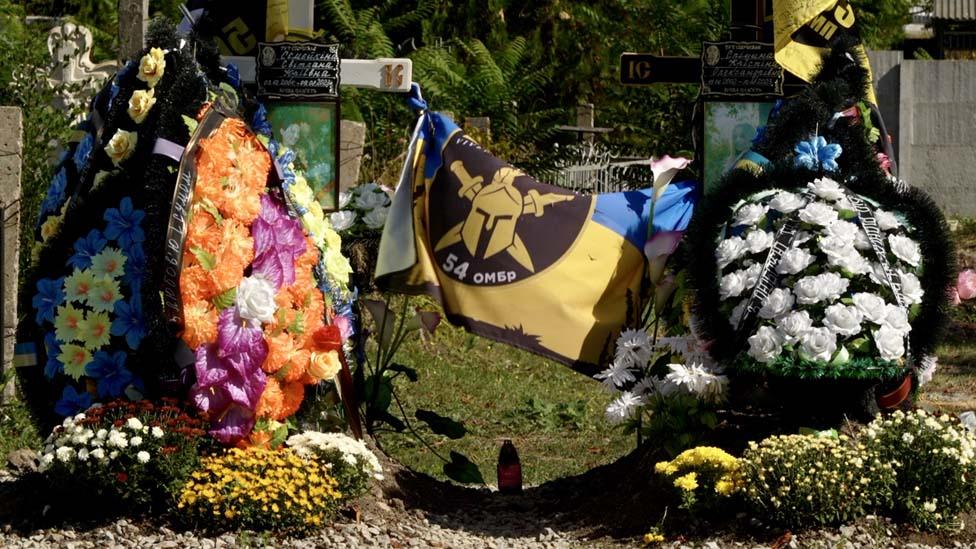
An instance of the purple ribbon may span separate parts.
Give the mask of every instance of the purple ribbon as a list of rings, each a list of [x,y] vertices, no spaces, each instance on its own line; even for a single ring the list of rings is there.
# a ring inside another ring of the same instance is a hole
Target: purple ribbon
[[[186,148],[176,143],[163,138],[157,138],[152,153],[168,157],[179,163]]]

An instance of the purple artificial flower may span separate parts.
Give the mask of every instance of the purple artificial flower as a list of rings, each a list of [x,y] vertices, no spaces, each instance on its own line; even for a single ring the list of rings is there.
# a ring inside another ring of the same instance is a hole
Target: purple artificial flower
[[[255,258],[252,264],[252,272],[263,276],[274,283],[277,289],[295,282],[295,261],[306,252],[306,241],[299,221],[288,216],[285,207],[266,194],[261,196],[262,208],[258,218],[252,224]]]
[[[268,353],[268,347],[260,327],[255,326],[240,316],[238,308],[234,306],[223,310],[218,319],[218,335],[217,339],[218,355],[242,376],[246,376],[255,369],[260,368]]]
[[[257,421],[253,410],[236,405],[231,405],[216,420],[212,421],[209,433],[217,440],[224,444],[230,445],[234,444],[249,434]]]

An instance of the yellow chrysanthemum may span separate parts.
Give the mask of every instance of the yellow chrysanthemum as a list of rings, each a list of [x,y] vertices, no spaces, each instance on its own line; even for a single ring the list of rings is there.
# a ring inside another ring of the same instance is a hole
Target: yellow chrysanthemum
[[[674,486],[685,491],[694,491],[698,486],[697,477],[697,473],[693,472],[690,472],[674,480]]]

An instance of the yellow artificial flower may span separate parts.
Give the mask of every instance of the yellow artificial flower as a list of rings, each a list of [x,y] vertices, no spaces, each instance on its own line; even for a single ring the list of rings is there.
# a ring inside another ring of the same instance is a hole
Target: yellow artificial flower
[[[41,233],[42,241],[46,241],[48,240],[59,232],[63,221],[63,215],[56,216],[49,216],[41,226]]]
[[[84,347],[72,344],[63,344],[58,359],[64,366],[64,373],[77,381],[84,375],[86,367],[92,360],[92,354]]]
[[[296,175],[294,182],[289,187],[289,189],[295,202],[303,208],[309,208],[310,204],[315,200],[313,191],[309,185],[305,177],[301,175]]]
[[[85,348],[93,351],[109,344],[110,336],[111,322],[107,313],[103,312],[88,312],[85,318],[80,333],[79,338]]]
[[[331,277],[341,284],[347,283],[352,272],[352,268],[347,258],[337,249],[331,248],[324,251],[324,258],[326,270]]]
[[[96,280],[91,270],[77,270],[64,279],[64,290],[67,301],[82,304],[87,303],[91,294],[94,290]]]
[[[140,124],[144,121],[152,107],[156,104],[156,100],[153,87],[148,90],[136,90],[129,100],[127,112],[132,119],[136,124]]]
[[[69,304],[59,306],[56,312],[54,321],[55,329],[55,335],[58,340],[65,343],[71,342],[79,339],[84,321],[84,311],[76,308]]]
[[[307,374],[319,381],[333,379],[341,368],[341,363],[337,351],[334,350],[326,352],[312,352]]]
[[[127,258],[120,250],[114,247],[108,246],[92,258],[92,273],[97,276],[106,276],[116,278],[123,276],[125,272],[124,268]]]
[[[164,74],[166,65],[165,54],[160,48],[151,48],[149,52],[141,58],[137,78],[145,82],[152,88],[157,84]]]

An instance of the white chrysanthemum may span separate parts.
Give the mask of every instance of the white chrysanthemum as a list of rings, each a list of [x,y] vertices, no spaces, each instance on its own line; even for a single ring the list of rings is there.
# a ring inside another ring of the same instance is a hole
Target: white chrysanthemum
[[[643,403],[643,399],[626,390],[619,397],[609,404],[606,410],[606,417],[608,421],[615,424],[620,423],[631,417],[639,408]]]
[[[70,461],[75,455],[75,451],[73,447],[67,446],[60,446],[55,452],[55,456],[57,460],[66,463]]]
[[[129,440],[129,444],[134,447],[137,447],[141,445],[143,441],[141,436],[134,436]]]
[[[146,451],[139,451],[136,455],[136,457],[139,463],[143,463],[143,464],[147,463],[150,459],[150,454]]]
[[[608,390],[617,391],[636,379],[634,372],[626,360],[615,360],[608,368],[593,376],[602,383]]]
[[[918,243],[909,237],[893,234],[888,236],[888,243],[891,251],[897,258],[914,267],[918,267],[921,260],[921,252]]]
[[[719,268],[723,269],[730,264],[743,256],[747,252],[747,248],[743,239],[737,236],[734,236],[727,239],[722,240],[718,245],[716,249],[716,258]]]
[[[164,436],[164,432],[160,427],[156,426],[155,426],[151,428],[151,433],[154,438],[161,438]]]
[[[756,333],[748,338],[748,342],[750,347],[748,351],[749,356],[762,363],[769,363],[774,361],[781,354],[783,342],[776,330],[769,326],[760,326]]]
[[[135,431],[141,430],[143,426],[142,422],[138,418],[132,417],[127,420],[126,425],[129,428]]]
[[[769,203],[769,208],[785,214],[791,213],[801,208],[806,205],[806,201],[799,195],[795,193],[784,191],[780,191]]]
[[[635,330],[629,329],[621,332],[616,344],[615,357],[618,360],[624,359],[630,361],[630,363],[640,368],[645,367],[651,356],[652,352],[652,346],[650,338],[645,330]]]
[[[377,458],[368,448],[363,441],[357,440],[341,433],[322,433],[314,431],[306,431],[302,433],[290,436],[286,441],[286,445],[293,449],[298,455],[306,459],[323,452],[339,452],[344,462],[360,467],[374,478],[382,480],[382,469]]]
[[[836,201],[844,196],[844,191],[836,181],[827,177],[817,178],[806,186],[813,191],[818,196],[823,199],[830,201]]]
[[[765,216],[767,209],[760,204],[750,203],[741,207],[736,213],[733,220],[733,225],[737,226],[742,225],[754,225]]]
[[[838,219],[838,213],[834,208],[823,202],[812,202],[799,211],[798,218],[805,223],[826,227]]]
[[[776,268],[776,273],[790,275],[797,274],[803,271],[815,261],[815,257],[806,250],[802,248],[790,248],[783,253],[779,262]]]
[[[853,294],[852,299],[854,304],[862,314],[865,319],[876,324],[882,324],[887,316],[886,303],[883,298],[873,293],[860,292]]]

